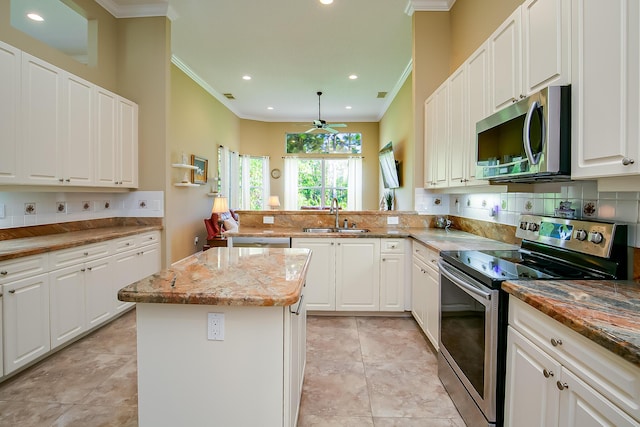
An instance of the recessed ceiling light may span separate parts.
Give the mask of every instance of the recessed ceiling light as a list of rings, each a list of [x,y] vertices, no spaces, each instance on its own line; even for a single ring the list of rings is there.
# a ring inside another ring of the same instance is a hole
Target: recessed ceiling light
[[[274,110],[274,107],[270,106],[268,106],[267,109],[270,110]]]
[[[34,21],[40,22],[44,21],[44,19],[41,15],[34,13],[28,13],[27,16],[30,19]]]
[[[354,80],[358,78],[358,76],[354,74],[350,74],[352,75],[349,75],[349,79]]]
[[[352,109],[352,106],[346,106],[345,108],[349,110]]]
[[[321,3],[325,5],[328,5],[333,3],[333,0],[320,0],[320,4]]]
[[[247,80],[247,81],[252,79],[252,77],[248,75],[244,75],[242,78],[243,80]]]

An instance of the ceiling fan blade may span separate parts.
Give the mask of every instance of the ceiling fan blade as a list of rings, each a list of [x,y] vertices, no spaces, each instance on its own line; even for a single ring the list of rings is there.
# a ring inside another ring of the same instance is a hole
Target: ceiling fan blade
[[[335,128],[343,128],[348,126],[345,124],[329,124],[327,125]]]
[[[317,128],[314,127],[314,128],[309,129],[303,133],[310,133],[316,130]]]
[[[331,128],[332,127],[325,126],[323,129],[326,131],[331,132],[329,133],[335,134],[340,133],[336,130]]]

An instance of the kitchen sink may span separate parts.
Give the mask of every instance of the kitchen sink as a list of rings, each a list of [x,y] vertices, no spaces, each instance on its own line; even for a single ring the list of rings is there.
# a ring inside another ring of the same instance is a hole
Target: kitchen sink
[[[369,232],[370,230],[366,229],[348,228],[303,228],[303,232],[310,233],[348,233],[352,234]]]

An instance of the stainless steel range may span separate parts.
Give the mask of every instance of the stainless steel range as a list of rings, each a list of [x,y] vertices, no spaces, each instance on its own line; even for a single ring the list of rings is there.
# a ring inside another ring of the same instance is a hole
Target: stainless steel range
[[[438,362],[439,376],[468,426],[503,426],[508,300],[506,293],[499,288],[504,280],[569,279],[627,279],[627,226],[618,224],[528,215],[522,215],[515,234],[523,240],[520,249],[511,251],[443,251],[439,262],[441,294],[440,317],[441,329]]]

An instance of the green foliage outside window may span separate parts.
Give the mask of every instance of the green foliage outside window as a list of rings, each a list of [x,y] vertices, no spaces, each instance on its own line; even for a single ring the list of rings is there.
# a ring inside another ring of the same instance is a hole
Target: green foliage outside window
[[[264,209],[263,202],[264,202],[263,175],[263,164],[266,159],[261,157],[251,157],[249,160],[249,210],[260,210]],[[240,182],[240,197],[243,198],[242,182]],[[240,168],[240,176],[243,176],[242,165],[241,161]]]
[[[338,200],[338,204],[341,208],[346,209],[347,205],[348,173],[348,159],[298,159],[298,201],[297,205],[298,209],[302,207],[329,207],[334,196]]]
[[[293,154],[307,153],[308,154],[361,154],[362,150],[362,135],[359,133],[340,133],[336,134],[326,133],[286,133],[286,153]]]

